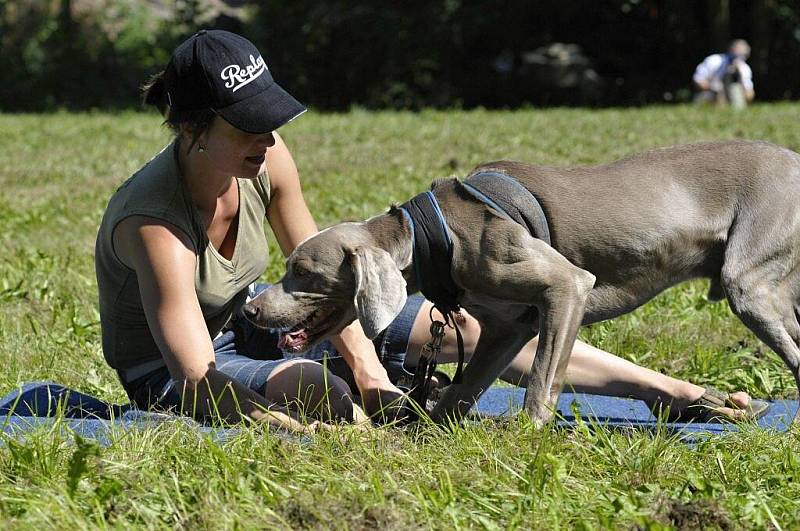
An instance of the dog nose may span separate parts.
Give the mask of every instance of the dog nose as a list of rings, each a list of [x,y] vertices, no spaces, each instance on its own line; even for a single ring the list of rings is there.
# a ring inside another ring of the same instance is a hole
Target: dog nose
[[[260,311],[258,307],[247,304],[242,307],[242,311],[244,315],[248,318],[253,319],[257,317]]]

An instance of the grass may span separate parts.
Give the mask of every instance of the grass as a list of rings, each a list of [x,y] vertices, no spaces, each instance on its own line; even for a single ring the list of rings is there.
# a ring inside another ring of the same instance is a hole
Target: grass
[[[58,430],[36,432],[22,441],[6,439],[0,448],[0,522],[4,528],[76,527],[219,528],[561,528],[797,528],[800,524],[800,442],[797,430],[779,436],[755,429],[688,447],[665,433],[615,432],[583,425],[572,431],[536,430],[522,417],[461,427],[445,434],[426,426],[413,433],[384,429],[362,435],[348,430],[316,436],[302,445],[277,438],[263,427],[249,427],[220,446],[179,423],[115,435],[107,448]],[[124,393],[101,354],[92,253],[96,230],[106,201],[117,186],[168,141],[168,134],[151,113],[0,115],[0,355],[0,394],[30,380],[53,380],[112,401],[125,401]],[[321,227],[343,219],[363,219],[424,189],[434,178],[465,173],[479,162],[504,158],[559,165],[600,163],[654,146],[723,138],[766,139],[800,151],[799,104],[757,105],[742,114],[677,106],[621,110],[548,110],[393,113],[308,114],[282,130],[300,170],[307,200]],[[705,301],[706,283],[698,281],[670,290],[633,314],[584,329],[582,339],[649,367],[726,390],[743,389],[760,396],[793,396],[794,386],[784,365],[734,318],[726,304]],[[283,261],[273,241],[267,281],[280,277]]]

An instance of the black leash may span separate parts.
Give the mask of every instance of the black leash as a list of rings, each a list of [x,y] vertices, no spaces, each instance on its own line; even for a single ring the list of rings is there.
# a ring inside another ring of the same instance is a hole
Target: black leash
[[[458,319],[463,319],[459,310],[458,310],[443,314],[448,325],[455,329],[457,342],[458,358],[458,363],[457,368],[452,380],[452,383],[460,384],[462,380],[462,376],[465,357],[464,343],[462,334],[458,325]]]
[[[438,364],[437,359],[441,348],[445,333],[445,323],[432,319],[430,330],[431,338],[422,348],[412,381],[409,397],[423,408],[425,408],[430,391],[432,378]]]
[[[431,325],[430,329],[431,339],[422,347],[412,381],[409,397],[424,408],[430,395],[432,379],[438,364],[438,356],[441,350],[445,334],[445,327],[450,326],[455,329],[457,339],[459,362],[452,383],[461,383],[464,360],[464,347],[463,338],[457,323],[457,313],[451,312],[444,315],[445,322],[434,319],[433,314],[433,307],[430,314]]]

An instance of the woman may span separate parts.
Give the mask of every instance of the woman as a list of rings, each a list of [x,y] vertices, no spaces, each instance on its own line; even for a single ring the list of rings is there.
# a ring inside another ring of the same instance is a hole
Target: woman
[[[282,359],[276,334],[255,330],[237,313],[266,267],[268,250],[262,222],[266,218],[285,255],[317,229],[301,194],[297,170],[285,144],[275,130],[304,112],[305,108],[275,83],[253,43],[233,33],[203,30],[177,47],[166,69],[146,87],[145,102],[159,107],[175,135],[174,141],[120,187],[110,200],[99,230],[95,253],[104,353],[133,402],[141,407],[178,408],[193,417],[264,420],[294,429],[306,429],[302,421],[365,420],[345,381],[311,359]],[[367,339],[356,322],[309,354],[311,358],[343,359],[348,369],[339,373],[352,379],[368,412],[401,393],[392,381],[414,366],[422,344],[427,340],[429,303],[412,296],[403,313],[374,343]],[[639,397],[652,404],[671,403],[674,412],[705,403],[703,388],[650,371],[578,342],[567,373],[570,384],[579,390]],[[517,383],[523,380],[536,346],[534,340],[517,358],[504,377]],[[477,341],[479,326],[468,315],[463,327],[468,353]],[[730,396],[731,406],[746,407],[751,399],[742,392]],[[455,359],[454,339],[448,336],[442,362]],[[724,407],[721,413],[736,418],[747,412]]]

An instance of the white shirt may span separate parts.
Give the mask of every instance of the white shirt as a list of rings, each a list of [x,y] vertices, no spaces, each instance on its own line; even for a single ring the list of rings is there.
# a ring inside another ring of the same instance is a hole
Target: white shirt
[[[704,81],[709,83],[710,89],[717,92],[723,90],[723,79],[728,61],[726,54],[714,54],[705,58],[697,67],[692,78],[696,82]],[[750,67],[743,61],[738,61],[741,83],[746,90],[753,90],[752,71]]]

